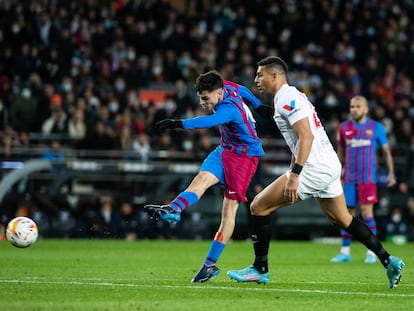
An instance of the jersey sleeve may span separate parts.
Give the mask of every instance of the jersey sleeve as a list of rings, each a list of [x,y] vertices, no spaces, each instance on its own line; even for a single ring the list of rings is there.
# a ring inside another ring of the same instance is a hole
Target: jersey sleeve
[[[304,95],[292,88],[290,88],[283,97],[278,100],[277,108],[279,112],[282,117],[288,120],[289,124],[293,125],[295,123],[299,120],[306,118],[312,113],[310,110],[310,104]]]
[[[375,131],[379,147],[380,146],[382,146],[388,143],[388,139],[387,134],[385,128],[380,122],[376,121],[375,124]]]
[[[246,87],[241,85],[238,85],[239,96],[243,98],[242,99],[250,103],[253,108],[253,109],[257,109],[260,105],[261,103],[259,99]]]
[[[216,126],[227,123],[231,121],[235,121],[235,117],[240,115],[237,110],[233,105],[229,104],[222,104],[220,108],[214,113],[210,115],[206,116],[201,116],[189,119],[182,120],[184,129],[210,128]]]
[[[340,147],[345,148],[345,141],[343,131],[344,133],[345,122],[341,123],[338,129],[337,135],[336,138],[337,145]]]

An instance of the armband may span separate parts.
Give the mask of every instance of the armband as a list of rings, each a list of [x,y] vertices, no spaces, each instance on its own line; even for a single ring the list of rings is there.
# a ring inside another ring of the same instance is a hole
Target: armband
[[[291,171],[293,173],[299,175],[301,173],[303,166],[299,164],[295,163]]]

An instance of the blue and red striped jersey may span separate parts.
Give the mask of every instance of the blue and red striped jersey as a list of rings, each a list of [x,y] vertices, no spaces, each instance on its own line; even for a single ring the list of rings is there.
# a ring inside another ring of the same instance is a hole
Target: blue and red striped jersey
[[[384,126],[379,122],[367,118],[366,122],[362,124],[359,124],[351,120],[348,120],[341,123],[339,129],[337,142],[340,147],[344,148],[344,174],[343,178],[345,183],[353,183],[357,184],[362,183],[377,183],[376,168],[377,162],[376,160],[377,148],[388,143],[388,140]]]

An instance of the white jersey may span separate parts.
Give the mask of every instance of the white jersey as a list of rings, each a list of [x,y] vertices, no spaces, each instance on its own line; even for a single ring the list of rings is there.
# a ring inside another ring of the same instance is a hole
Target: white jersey
[[[274,118],[275,122],[282,134],[293,155],[297,158],[297,147],[298,137],[291,126],[296,122],[304,118],[308,118],[310,126],[314,139],[309,156],[305,165],[310,165],[319,163],[333,157],[337,159],[337,155],[319,119],[314,107],[305,94],[301,92],[295,87],[284,84],[275,95],[274,100]]]

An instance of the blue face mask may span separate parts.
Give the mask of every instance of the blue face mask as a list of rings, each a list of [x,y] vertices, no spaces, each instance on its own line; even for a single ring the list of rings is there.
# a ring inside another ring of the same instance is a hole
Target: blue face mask
[[[110,102],[108,108],[109,106],[109,110],[114,113],[115,112],[117,112],[119,108],[119,104],[116,102]]]
[[[125,83],[123,82],[116,82],[115,85],[115,89],[119,92],[121,92],[125,90]]]
[[[72,91],[72,84],[67,82],[66,82],[62,84],[62,87],[65,92],[69,92]]]

